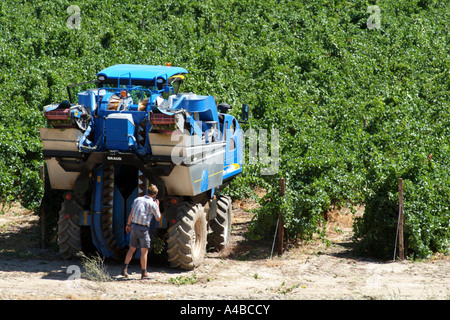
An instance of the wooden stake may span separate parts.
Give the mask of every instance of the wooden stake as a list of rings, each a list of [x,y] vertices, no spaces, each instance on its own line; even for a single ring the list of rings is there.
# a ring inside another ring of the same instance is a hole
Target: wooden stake
[[[284,229],[281,209],[279,214],[278,221],[279,226],[278,233],[278,252],[280,256],[283,252],[284,240]],[[286,179],[282,178],[280,180],[280,194],[283,198],[285,194],[285,180]]]
[[[44,194],[41,200],[40,208],[41,222],[41,246],[43,249],[46,248],[46,235],[45,228],[46,230],[45,221],[45,209]],[[43,184],[43,187],[45,191],[45,169],[43,165],[40,168],[40,173]]]
[[[399,237],[399,257],[402,261],[404,258],[404,247],[403,226],[403,212],[404,208],[403,197],[403,181],[401,177],[399,180],[399,219],[398,223]]]

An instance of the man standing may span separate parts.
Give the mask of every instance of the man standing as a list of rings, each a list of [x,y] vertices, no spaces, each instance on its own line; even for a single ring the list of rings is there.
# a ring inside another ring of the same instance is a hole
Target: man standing
[[[141,279],[148,279],[147,270],[147,257],[151,242],[150,235],[150,224],[154,215],[157,221],[161,221],[161,215],[159,209],[159,201],[156,197],[158,190],[156,186],[152,184],[148,188],[148,195],[136,198],[133,203],[131,212],[129,216],[126,228],[127,233],[131,232],[130,239],[130,247],[125,258],[125,265],[122,271],[122,275],[127,278],[128,276],[127,269],[130,262],[136,249],[140,246],[141,250],[140,264],[142,272]]]

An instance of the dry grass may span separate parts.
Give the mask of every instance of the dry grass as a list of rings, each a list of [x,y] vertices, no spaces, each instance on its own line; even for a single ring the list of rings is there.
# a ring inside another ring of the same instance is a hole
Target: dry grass
[[[107,270],[107,268],[104,263],[104,259],[98,253],[89,257],[82,253],[78,253],[81,260],[82,265],[85,270],[82,274],[83,277],[89,280],[99,282],[104,282],[111,281],[112,278]]]

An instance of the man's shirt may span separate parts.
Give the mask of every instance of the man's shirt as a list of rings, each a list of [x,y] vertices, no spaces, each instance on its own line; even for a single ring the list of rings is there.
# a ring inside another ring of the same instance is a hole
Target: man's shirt
[[[132,219],[132,223],[141,225],[150,226],[151,221],[154,215],[158,219],[160,219],[160,213],[158,205],[155,202],[152,197],[145,195],[146,196],[136,198],[133,203],[132,207],[133,211]]]

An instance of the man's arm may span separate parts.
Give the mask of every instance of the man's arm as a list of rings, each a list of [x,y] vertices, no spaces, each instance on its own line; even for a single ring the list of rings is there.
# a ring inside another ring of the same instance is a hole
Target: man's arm
[[[135,208],[132,208],[128,218],[128,221],[125,229],[127,234],[128,233],[131,231],[131,225],[132,217],[134,209]]]
[[[161,216],[159,208],[159,200],[155,198],[154,201],[155,204],[154,209],[155,209],[153,214],[156,220],[159,221],[161,220]]]

